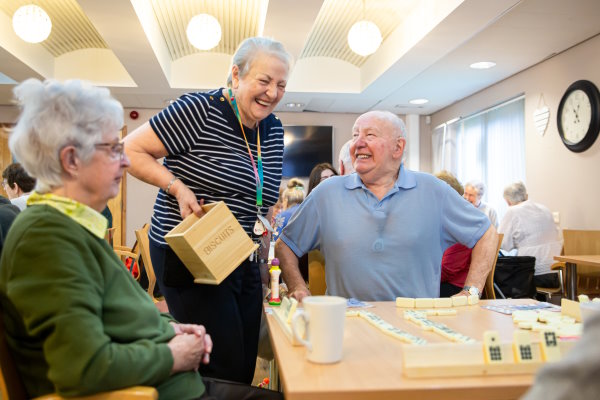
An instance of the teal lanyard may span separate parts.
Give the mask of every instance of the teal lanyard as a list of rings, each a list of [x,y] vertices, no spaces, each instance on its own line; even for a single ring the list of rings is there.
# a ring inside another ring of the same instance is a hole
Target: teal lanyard
[[[228,90],[229,97],[233,108],[240,125],[245,142],[254,172],[256,181],[256,204],[260,213],[260,208],[262,205],[262,197],[264,177],[263,176],[263,166],[261,154],[259,125],[257,128],[257,163],[255,163],[244,130],[236,100],[230,87]]]

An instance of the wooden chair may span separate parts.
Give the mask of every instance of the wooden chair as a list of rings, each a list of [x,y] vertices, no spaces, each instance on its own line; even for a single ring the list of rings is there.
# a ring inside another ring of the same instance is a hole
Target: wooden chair
[[[139,250],[139,246],[136,245],[137,252],[133,249],[126,246],[114,246],[113,249],[115,253],[119,256],[124,264],[129,257],[133,260],[133,263],[137,263],[139,266],[139,261],[140,255]],[[137,280],[141,279],[140,278],[140,272],[139,270],[137,276],[133,276]]]
[[[141,229],[135,231],[141,257],[148,279],[148,293],[157,307],[162,312],[168,312],[167,304],[164,298],[158,299],[154,297],[154,291],[156,283],[156,278],[152,264],[150,254],[148,233],[149,229],[149,224],[145,224]]]
[[[313,250],[308,253],[308,274],[309,288],[312,295],[324,295],[326,291],[325,270],[325,261],[323,256],[321,252],[317,250]]]
[[[563,236],[564,241],[563,252],[564,255],[596,255],[600,254],[600,231],[596,230],[579,230],[563,229]],[[577,293],[595,296],[600,296],[600,270],[593,267],[582,265],[577,265]],[[566,265],[560,261],[551,266],[552,270],[561,271],[562,277],[565,277]],[[567,292],[566,291],[564,278],[561,287],[563,293]]]
[[[113,242],[115,230],[117,228],[113,227],[112,228],[108,228],[107,231],[105,238],[111,246],[113,246]]]
[[[4,326],[3,312],[0,306],[0,392],[2,400],[23,400],[28,399],[23,382],[18,374],[17,366],[10,352],[5,335]],[[146,399],[150,400],[154,400],[158,399],[158,393],[154,387],[135,386],[130,388],[101,393],[95,395],[73,398],[68,399],[91,400],[142,400]],[[63,397],[56,394],[50,394],[35,398],[35,400],[63,400]]]
[[[496,299],[496,296],[494,288],[494,275],[497,261],[503,238],[504,234],[498,234],[498,243],[496,249],[496,255],[493,262],[492,267],[488,275],[484,286],[484,290],[482,298],[494,300]]]

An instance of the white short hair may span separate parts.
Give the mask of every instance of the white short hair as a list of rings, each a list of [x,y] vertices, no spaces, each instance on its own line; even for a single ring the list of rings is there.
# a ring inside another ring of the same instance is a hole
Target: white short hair
[[[504,190],[503,197],[507,200],[512,204],[518,204],[528,199],[527,191],[525,185],[521,182],[517,182],[507,186]]]
[[[398,137],[406,139],[406,128],[405,124],[401,118],[397,115],[393,113],[388,111],[374,110],[375,111],[370,111],[362,115],[371,114],[375,115],[378,119],[387,121],[391,124],[394,129],[394,133],[395,137]]]
[[[292,57],[285,49],[282,43],[269,38],[261,37],[250,37],[241,42],[232,58],[232,66],[234,65],[238,66],[240,78],[244,77],[249,71],[253,61],[258,55],[262,54],[273,55],[281,60],[290,70],[292,62]],[[231,87],[232,83],[232,75],[230,71],[227,80],[228,87]]]
[[[36,79],[28,79],[14,88],[14,95],[22,111],[18,121],[11,134],[9,144],[11,151],[30,176],[37,178],[36,190],[43,193],[62,186],[62,168],[59,153],[67,144],[76,146],[80,159],[85,162],[89,160],[94,150],[94,144],[101,141],[104,133],[120,130],[123,125],[123,110],[121,104],[110,96],[108,89],[96,87],[90,84],[77,80],[61,82],[54,80],[41,81]]]
[[[485,185],[480,181],[471,181],[465,184],[465,188],[470,187],[476,190],[478,195],[478,198],[482,198],[485,192]]]
[[[352,138],[345,143],[343,145],[340,150],[339,155],[339,162],[343,165],[344,169],[344,175],[350,174],[350,173],[354,172],[354,169],[350,152],[350,146],[352,142]]]

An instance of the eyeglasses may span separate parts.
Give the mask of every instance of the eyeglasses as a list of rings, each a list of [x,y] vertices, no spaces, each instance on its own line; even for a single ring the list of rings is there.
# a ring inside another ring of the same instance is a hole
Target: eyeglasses
[[[97,143],[93,145],[96,147],[106,147],[108,148],[110,157],[114,160],[122,160],[124,157],[124,144],[122,140],[120,140],[122,141],[109,143],[110,142],[102,143]]]
[[[8,182],[5,180],[3,180],[2,183],[2,187],[6,189],[8,186]]]

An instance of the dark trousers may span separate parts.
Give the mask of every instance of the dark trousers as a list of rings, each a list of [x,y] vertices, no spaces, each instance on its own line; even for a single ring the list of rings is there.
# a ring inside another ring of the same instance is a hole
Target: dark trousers
[[[450,297],[462,291],[462,288],[451,284],[447,282],[442,282],[440,285],[440,297],[444,298],[445,297]]]
[[[190,273],[171,249],[156,246],[150,243],[150,255],[161,292],[165,297],[170,313],[178,322],[204,325],[213,342],[213,348],[208,365],[202,364],[199,371],[202,376],[250,384],[253,378],[256,362],[262,306],[262,287],[258,264],[245,261],[222,282],[218,285],[194,284]]]
[[[548,274],[534,275],[533,280],[535,287],[554,288],[559,288],[560,282],[558,277],[558,273],[546,273]]]
[[[283,395],[279,392],[269,390],[250,386],[242,384],[203,377],[203,380],[207,391],[201,396],[199,400],[279,400],[283,400]]]

